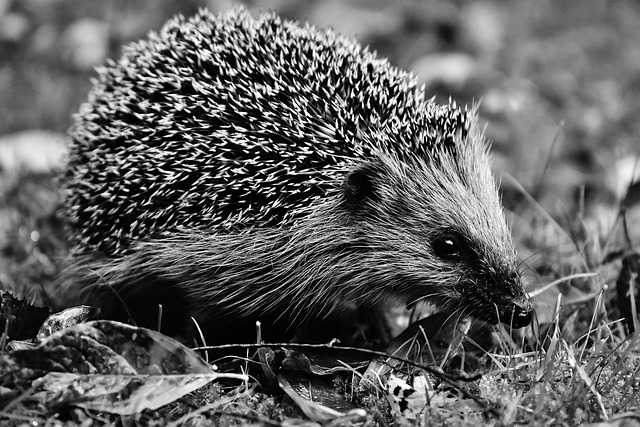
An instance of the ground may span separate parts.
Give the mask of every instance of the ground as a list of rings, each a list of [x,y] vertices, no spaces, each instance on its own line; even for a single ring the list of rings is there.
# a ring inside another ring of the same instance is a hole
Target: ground
[[[510,392],[517,403],[501,420],[506,423],[552,423],[564,425],[601,421],[621,413],[639,411],[638,384],[633,378],[639,350],[619,320],[621,303],[617,295],[617,281],[633,283],[633,262],[620,280],[622,260],[636,249],[640,238],[638,188],[629,185],[640,177],[640,120],[640,4],[629,1],[446,1],[433,2],[365,0],[331,1],[262,0],[246,3],[252,11],[272,9],[284,16],[333,28],[352,36],[401,67],[414,70],[429,92],[442,101],[451,97],[461,104],[477,104],[490,141],[507,215],[517,242],[528,291],[533,293],[540,330],[524,333],[527,337],[550,331],[552,338],[544,344],[539,366],[523,365],[520,370],[502,371],[495,364],[480,385],[486,397],[503,403]],[[57,209],[59,197],[57,178],[63,163],[64,135],[74,113],[86,97],[94,67],[119,54],[122,44],[142,37],[176,13],[193,14],[200,6],[215,9],[232,6],[232,2],[223,0],[172,2],[168,0],[130,2],[123,0],[0,0],[0,283],[1,287],[46,303],[47,288],[57,276],[67,247]],[[561,293],[560,311],[555,309]]]

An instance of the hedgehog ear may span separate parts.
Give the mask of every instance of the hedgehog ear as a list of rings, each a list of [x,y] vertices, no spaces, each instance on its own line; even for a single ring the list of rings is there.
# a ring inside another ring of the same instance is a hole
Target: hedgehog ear
[[[358,165],[356,168],[349,171],[343,184],[344,203],[350,211],[355,213],[363,209],[365,205],[378,198],[378,192],[376,188],[376,183],[379,171],[374,163],[364,163]]]

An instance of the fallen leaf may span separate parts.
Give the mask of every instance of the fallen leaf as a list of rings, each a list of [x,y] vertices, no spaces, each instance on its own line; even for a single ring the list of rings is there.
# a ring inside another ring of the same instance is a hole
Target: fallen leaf
[[[10,390],[24,390],[32,387],[37,390],[36,396],[44,405],[69,405],[123,415],[134,414],[146,409],[157,409],[213,381],[221,378],[248,381],[248,377],[244,375],[217,373],[191,350],[180,343],[155,331],[111,321],[92,321],[71,326],[54,333],[44,339],[35,347],[8,352],[0,356],[0,385]],[[72,318],[83,317],[84,310],[76,310],[60,317],[63,322]]]
[[[123,375],[146,374],[208,374],[213,372],[211,367],[196,355],[193,351],[171,338],[165,336],[158,332],[113,321],[93,321],[70,327],[49,336],[34,348],[12,351],[0,357],[0,386],[24,388],[28,388],[32,381],[45,375],[50,372],[61,372],[81,374],[118,374]]]
[[[44,322],[40,328],[36,337],[36,341],[40,341],[56,332],[58,332],[68,327],[81,323],[97,319],[100,311],[99,308],[83,305],[82,306],[72,307],[50,315]]]
[[[172,402],[193,391],[217,379],[234,379],[247,382],[248,377],[244,375],[215,373],[207,374],[163,375],[83,375],[68,373],[50,373],[34,382],[34,387],[40,391],[34,395],[42,404],[53,405],[71,405],[88,409],[123,415],[132,415],[147,409],[154,410]]]
[[[358,410],[355,406],[332,388],[330,382],[316,377],[312,377],[280,374],[278,377],[279,384],[282,390],[297,404],[307,417],[314,421],[323,423],[335,420],[344,417],[355,416],[357,418],[366,416],[366,412],[362,410]]]

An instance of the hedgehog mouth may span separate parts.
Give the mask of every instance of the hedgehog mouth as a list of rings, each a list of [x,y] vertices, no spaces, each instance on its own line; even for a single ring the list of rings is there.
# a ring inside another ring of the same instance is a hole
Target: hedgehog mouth
[[[502,323],[517,329],[525,327],[531,323],[534,313],[532,304],[528,297],[523,292],[522,296],[516,297],[510,297],[503,295],[488,295],[482,294],[470,295],[466,295],[462,301],[457,301],[458,306],[463,312],[472,317],[494,325],[500,323]],[[425,301],[421,298],[410,298],[405,302],[407,310],[412,310],[419,301]],[[434,302],[435,306],[448,306],[451,310],[451,301],[446,299]]]
[[[522,297],[499,301],[484,301],[480,304],[476,304],[472,302],[466,307],[470,307],[470,314],[474,317],[492,324],[502,323],[510,326],[513,328],[520,328],[528,326],[531,322],[533,315],[533,308],[530,300],[525,296]]]

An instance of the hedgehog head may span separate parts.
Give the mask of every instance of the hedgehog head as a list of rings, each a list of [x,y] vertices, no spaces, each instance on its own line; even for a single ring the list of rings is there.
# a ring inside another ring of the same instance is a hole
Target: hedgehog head
[[[357,235],[355,245],[371,270],[369,274],[373,281],[382,280],[380,285],[405,295],[408,303],[427,300],[453,312],[462,312],[493,323],[500,321],[518,327],[527,325],[531,320],[532,308],[521,282],[514,242],[505,221],[495,182],[491,173],[490,160],[482,134],[477,128],[475,114],[463,112],[454,108],[448,112],[450,118],[459,115],[458,125],[440,129],[440,135],[451,135],[429,143],[422,154],[400,158],[396,152],[379,152],[367,161],[355,164],[347,174],[342,189],[342,204]]]

